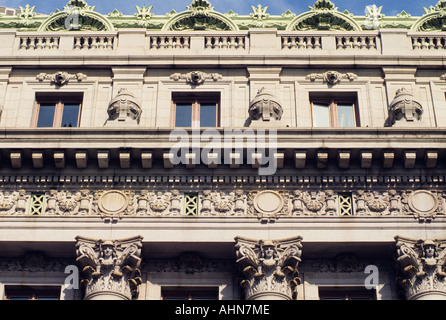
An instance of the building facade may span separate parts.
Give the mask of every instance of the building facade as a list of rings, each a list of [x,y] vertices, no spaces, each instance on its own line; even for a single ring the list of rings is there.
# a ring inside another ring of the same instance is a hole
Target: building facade
[[[183,11],[156,16],[150,7],[137,7],[135,15],[124,15],[117,10],[103,16],[83,0],[71,1],[51,15],[35,15],[35,7],[20,8],[15,16],[0,16],[0,298],[123,299],[315,300],[320,299],[446,299],[446,214],[445,164],[446,160],[446,41],[444,16],[446,1],[440,1],[416,17],[403,11],[396,16],[385,16],[377,6],[368,6],[364,17],[342,12],[329,0],[319,0],[305,13],[284,12],[281,16],[270,15],[264,6],[253,7],[250,15],[217,12],[207,0],[195,0]]]

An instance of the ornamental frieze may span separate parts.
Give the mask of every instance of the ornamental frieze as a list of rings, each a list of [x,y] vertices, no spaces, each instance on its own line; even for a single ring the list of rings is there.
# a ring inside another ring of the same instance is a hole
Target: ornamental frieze
[[[380,217],[409,217],[417,219],[421,222],[434,220],[437,215],[444,215],[446,191],[438,190],[358,190],[346,193],[331,189],[319,190],[304,190],[300,189],[290,190],[247,190],[238,188],[234,190],[222,189],[206,189],[196,192],[175,189],[169,190],[164,189],[120,190],[59,190],[53,189],[43,192],[34,192],[23,189],[0,191],[0,216],[28,215],[41,216],[99,216],[106,220],[117,220],[127,217],[179,217],[184,216],[219,217],[247,217],[256,218],[262,222],[272,222],[278,219],[287,217],[350,216],[359,217],[363,216]]]

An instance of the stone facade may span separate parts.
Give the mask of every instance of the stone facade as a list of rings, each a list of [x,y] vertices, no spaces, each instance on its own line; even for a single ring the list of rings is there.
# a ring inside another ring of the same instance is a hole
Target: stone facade
[[[24,285],[36,292],[55,290],[59,299],[167,299],[182,294],[220,299],[266,299],[309,300],[328,298],[412,299],[445,299],[446,188],[445,181],[446,74],[442,61],[446,47],[443,22],[446,2],[440,1],[419,18],[403,12],[395,16],[385,16],[377,6],[368,6],[365,17],[339,11],[331,1],[317,0],[307,13],[270,15],[264,6],[253,7],[250,15],[216,12],[208,0],[195,0],[184,10],[157,17],[148,6],[139,7],[132,17],[116,11],[104,16],[84,1],[69,1],[64,9],[49,15],[35,14],[35,7],[20,8],[14,16],[0,16],[0,246],[0,298],[14,298],[14,294],[24,294]],[[176,126],[180,120],[191,120],[187,126]]]

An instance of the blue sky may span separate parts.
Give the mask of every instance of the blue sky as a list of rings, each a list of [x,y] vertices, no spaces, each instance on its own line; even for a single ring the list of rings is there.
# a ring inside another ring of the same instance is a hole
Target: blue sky
[[[293,13],[299,14],[308,11],[308,6],[312,6],[316,0],[210,0],[216,11],[225,13],[232,9],[235,12],[241,15],[247,15],[252,12],[251,7],[260,4],[268,7],[267,13],[274,15],[279,15],[290,9]],[[383,6],[382,13],[389,16],[395,15],[399,13],[403,10],[414,16],[420,16],[424,14],[423,7],[435,6],[438,0],[395,0],[391,1],[387,0],[331,0],[341,11],[347,10],[356,15],[363,15],[366,6],[374,4],[378,6]],[[178,12],[184,11],[193,0],[128,0],[124,1],[120,0],[87,0],[88,5],[96,5],[96,11],[106,15],[116,9],[125,14],[132,14],[136,12],[136,6],[153,6],[153,14],[162,15],[174,9]],[[69,0],[0,0],[0,6],[16,8],[29,4],[36,7],[36,12],[48,14],[58,9],[62,10]]]

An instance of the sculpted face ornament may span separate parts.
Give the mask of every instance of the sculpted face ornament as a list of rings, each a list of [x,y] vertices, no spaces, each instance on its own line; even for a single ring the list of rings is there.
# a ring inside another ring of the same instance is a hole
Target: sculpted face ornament
[[[395,236],[398,257],[397,260],[400,266],[401,274],[401,285],[406,291],[407,299],[415,299],[420,296],[434,292],[446,297],[446,239],[429,240],[418,240]]]
[[[264,297],[269,298],[273,297],[286,300],[295,298],[296,292],[296,288],[300,281],[297,268],[301,260],[302,248],[302,237],[297,237],[280,240],[256,240],[240,237],[236,237],[236,248],[237,262],[244,276],[244,280],[240,283],[245,290],[247,300],[254,300]]]

